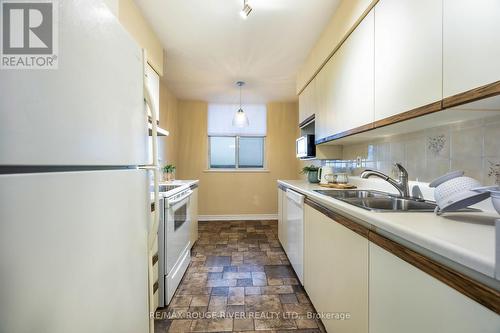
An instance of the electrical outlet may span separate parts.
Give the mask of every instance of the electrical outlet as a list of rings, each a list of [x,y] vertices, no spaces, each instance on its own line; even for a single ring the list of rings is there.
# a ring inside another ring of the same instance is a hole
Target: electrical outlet
[[[357,156],[356,161],[356,166],[357,168],[361,168],[362,166],[362,158],[361,156]]]

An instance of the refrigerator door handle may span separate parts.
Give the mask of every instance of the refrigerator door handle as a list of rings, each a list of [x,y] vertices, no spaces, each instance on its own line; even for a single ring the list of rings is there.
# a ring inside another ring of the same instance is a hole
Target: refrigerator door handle
[[[138,169],[143,170],[149,170],[153,171],[155,170],[159,170],[159,166],[155,165],[140,165],[138,168]]]

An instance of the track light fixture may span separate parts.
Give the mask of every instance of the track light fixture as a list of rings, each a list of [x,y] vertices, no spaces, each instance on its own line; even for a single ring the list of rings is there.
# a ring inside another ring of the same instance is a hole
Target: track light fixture
[[[247,2],[247,0],[243,0],[243,7],[240,13],[240,16],[244,19],[246,19],[248,17],[252,10],[252,8]]]

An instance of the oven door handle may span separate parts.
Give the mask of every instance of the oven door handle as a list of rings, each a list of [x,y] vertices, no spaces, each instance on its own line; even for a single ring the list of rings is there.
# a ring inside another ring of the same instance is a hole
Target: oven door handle
[[[171,206],[172,206],[182,201],[190,196],[193,192],[192,190],[188,190],[185,195],[177,199],[173,200],[168,199],[168,205]]]

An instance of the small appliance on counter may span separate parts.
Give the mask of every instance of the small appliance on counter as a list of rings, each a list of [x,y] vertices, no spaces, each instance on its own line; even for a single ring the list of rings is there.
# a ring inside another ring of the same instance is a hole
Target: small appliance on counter
[[[296,157],[302,159],[308,159],[315,158],[316,154],[315,140],[315,136],[313,134],[309,134],[301,137],[296,140]]]
[[[327,184],[333,180],[334,176],[334,172],[332,167],[328,166],[322,166],[324,167],[320,167],[318,171],[318,180],[321,182],[319,183],[325,185]]]
[[[334,173],[332,167],[325,166],[320,168],[318,172],[318,176],[319,184],[321,187],[337,189],[354,189],[358,187],[348,183],[349,181],[347,173]]]
[[[347,173],[339,173],[334,175],[335,182],[339,184],[348,184],[348,177]]]

